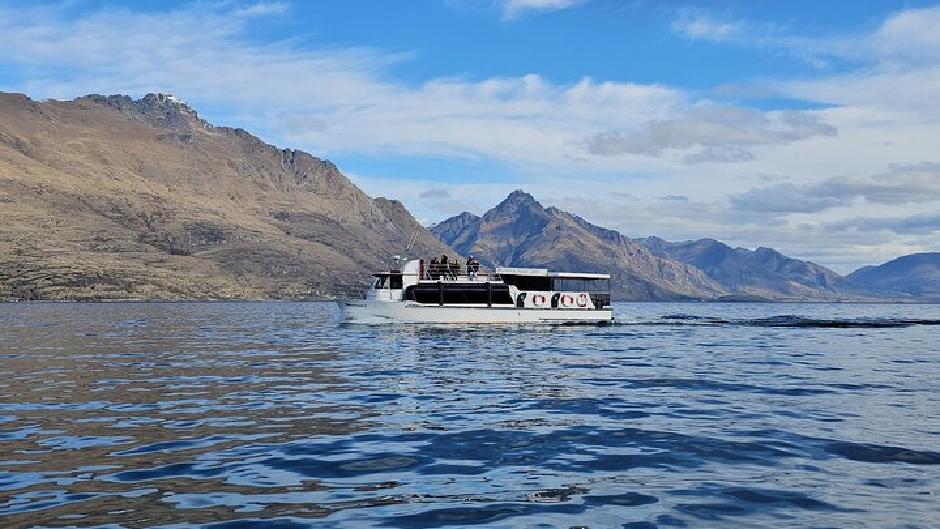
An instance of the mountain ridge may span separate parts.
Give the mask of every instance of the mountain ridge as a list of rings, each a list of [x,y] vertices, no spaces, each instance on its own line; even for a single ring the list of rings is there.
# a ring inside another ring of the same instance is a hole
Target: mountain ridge
[[[363,285],[371,272],[384,266],[389,256],[401,253],[414,238],[413,252],[430,255],[453,251],[420,226],[399,202],[367,196],[332,163],[297,149],[277,149],[242,129],[212,126],[181,100],[165,93],[141,97],[88,95],[69,101],[35,101],[22,94],[0,94],[0,299],[302,299],[332,297],[348,284]]]
[[[621,299],[652,300],[689,299],[743,301],[874,301],[893,296],[891,291],[852,281],[821,265],[788,257],[772,248],[760,247],[756,249],[734,248],[716,239],[706,238],[682,242],[670,242],[654,236],[633,240],[614,230],[595,225],[580,217],[553,206],[545,207],[523,190],[516,190],[481,216],[465,212],[430,226],[430,230],[442,241],[464,254],[473,253],[487,265],[532,266],[570,270],[611,272],[615,285],[619,281],[628,285],[617,293]],[[578,240],[576,253],[559,242],[556,233],[559,229]],[[545,255],[556,243],[567,258],[551,258]]]
[[[697,267],[730,290],[738,294],[769,299],[792,299],[837,300],[852,297],[864,298],[872,295],[855,286],[835,272],[816,263],[791,258],[774,249],[762,246],[752,250],[740,247],[732,247],[713,238],[704,238],[681,242],[668,242],[656,236],[637,240],[658,255],[665,255]]]
[[[940,252],[922,252],[898,257],[883,264],[866,266],[859,269],[846,276],[847,280],[856,284],[876,287],[887,291],[905,295],[936,300],[940,300]]]
[[[485,266],[532,266],[593,272],[611,272],[615,295],[623,299],[677,300],[719,296],[725,292],[719,286],[692,267],[667,259],[660,258],[634,242],[611,231],[600,228],[557,208],[545,208],[528,193],[518,189],[482,216],[464,213],[432,226],[430,231],[462,254],[474,254]]]

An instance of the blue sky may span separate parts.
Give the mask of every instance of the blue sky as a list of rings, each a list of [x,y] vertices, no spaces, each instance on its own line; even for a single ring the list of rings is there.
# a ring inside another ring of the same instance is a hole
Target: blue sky
[[[924,1],[787,2],[763,1],[713,2],[582,0],[296,1],[0,2],[0,90],[24,92],[35,98],[71,98],[88,93],[175,92],[214,124],[241,126],[280,146],[297,147],[331,159],[370,194],[401,199],[420,220],[430,223],[465,210],[481,213],[515,188],[526,188],[544,203],[557,205],[631,236],[659,235],[673,240],[711,236],[748,247],[769,246],[846,271],[905,253],[940,249],[940,56],[940,5]]]

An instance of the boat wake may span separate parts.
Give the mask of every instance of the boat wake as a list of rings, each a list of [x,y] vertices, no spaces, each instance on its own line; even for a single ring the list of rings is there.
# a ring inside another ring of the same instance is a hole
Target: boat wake
[[[617,323],[623,325],[667,325],[734,326],[778,328],[813,328],[858,329],[901,328],[915,326],[940,326],[940,319],[880,318],[845,318],[823,319],[794,315],[785,315],[748,319],[733,319],[708,316],[681,314],[668,314],[655,319],[643,321],[628,321],[618,320]]]

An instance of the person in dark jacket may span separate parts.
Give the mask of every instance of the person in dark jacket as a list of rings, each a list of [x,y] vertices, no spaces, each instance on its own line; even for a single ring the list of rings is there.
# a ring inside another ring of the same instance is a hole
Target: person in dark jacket
[[[467,260],[467,268],[468,274],[471,279],[476,279],[479,268],[479,262],[473,257],[475,256],[470,255]]]
[[[442,277],[449,277],[450,271],[449,263],[449,259],[446,254],[442,254],[439,263],[439,267],[440,273]]]
[[[437,258],[432,258],[429,266],[428,275],[430,279],[435,280],[440,277],[440,273],[439,268],[440,266]]]

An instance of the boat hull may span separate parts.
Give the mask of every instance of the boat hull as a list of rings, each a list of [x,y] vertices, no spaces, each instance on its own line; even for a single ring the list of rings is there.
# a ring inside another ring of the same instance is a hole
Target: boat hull
[[[512,324],[516,323],[535,324],[573,324],[577,323],[590,324],[607,323],[613,320],[613,313],[611,309],[600,310],[568,309],[526,309],[514,307],[474,307],[425,305],[407,302],[392,302],[369,300],[336,300],[343,314],[344,321],[348,323],[373,325],[395,323],[438,324]]]

